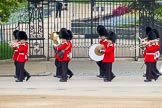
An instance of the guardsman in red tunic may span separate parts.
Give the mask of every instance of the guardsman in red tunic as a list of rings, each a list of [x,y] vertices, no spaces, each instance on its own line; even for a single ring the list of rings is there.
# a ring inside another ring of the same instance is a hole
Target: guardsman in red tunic
[[[107,39],[106,38],[107,34],[107,30],[106,29],[103,25],[99,25],[98,27],[97,25],[97,31],[99,35],[99,36],[101,39],[99,43],[103,45],[107,43]],[[104,78],[104,66],[102,61],[97,61],[99,62],[96,62],[99,67],[99,75],[97,75],[97,77],[102,78]]]
[[[110,31],[108,34],[107,38],[107,42],[104,44],[105,50],[100,51],[103,53],[104,53],[104,57],[102,61],[104,65],[105,76],[104,77],[104,82],[111,82],[114,77],[115,79],[115,76],[112,71],[112,64],[115,60],[114,57],[114,53],[115,49],[114,44],[116,40],[116,36],[114,32]]]
[[[17,61],[17,65],[18,75],[16,82],[23,82],[24,78],[27,77],[26,80],[27,82],[31,76],[30,75],[24,68],[26,60],[27,62],[28,60],[28,55],[27,57],[28,51],[28,43],[26,42],[27,38],[27,34],[23,31],[19,31],[18,36],[18,40],[20,41],[19,45],[17,45],[15,46],[15,50],[19,51],[18,52],[18,55],[16,61]]]
[[[158,51],[159,50],[158,45],[157,43],[153,43],[149,44],[149,45],[145,47],[145,49],[143,53],[144,61],[146,64],[146,80],[143,81],[146,82],[150,82],[153,80],[151,79],[157,80],[159,76],[160,75],[157,75],[155,71],[155,66],[156,58],[155,56]],[[155,32],[151,30],[148,34],[148,42],[152,40],[156,39],[156,37],[157,37]]]
[[[72,32],[69,30],[67,30],[69,34],[69,38],[68,42],[70,46],[68,50],[69,50],[69,53],[70,59],[68,63],[68,65],[72,57],[72,44],[71,39],[72,41],[73,36]],[[68,70],[67,74],[69,75],[69,80],[74,74],[73,73],[69,68],[68,66]]]
[[[60,39],[61,37],[62,41],[61,45],[57,46],[55,46],[56,51],[58,51],[58,56],[59,56],[58,60],[60,63],[62,75],[62,79],[61,77],[60,82],[67,82],[68,76],[67,77],[68,67],[68,63],[70,60],[69,51],[70,53],[69,49],[70,51],[70,44],[68,42],[69,38],[69,34],[67,30],[62,30],[60,34]]]
[[[160,48],[160,43],[158,42],[157,41],[156,46],[157,50],[156,48],[157,51],[155,55],[156,59],[154,63],[154,67],[155,71],[154,72],[158,75],[160,76],[161,75],[159,71],[156,66],[157,61],[160,55],[160,52],[158,51]],[[150,28],[152,27],[146,27],[146,34],[148,37],[149,32],[152,31],[156,34],[156,39],[159,39],[159,34],[157,30],[155,29]],[[147,42],[150,40],[146,40],[148,38],[144,38],[146,39],[143,41],[147,41]],[[143,77],[146,77],[146,74],[144,74]],[[145,64],[146,64],[146,63],[145,62]]]
[[[60,62],[57,60],[59,59],[57,51],[56,51],[54,47],[55,56],[54,54],[55,61],[56,71],[56,75],[53,75],[53,77],[61,78],[61,74],[62,74],[60,66]],[[59,32],[55,32],[58,34],[59,36]],[[55,45],[58,46],[60,45]]]
[[[18,56],[18,51],[17,51],[15,46],[12,46],[14,50],[13,57],[12,58],[14,61],[15,69],[15,73],[14,77],[17,78],[18,74],[17,67],[17,61],[16,60]],[[13,35],[15,39],[16,42],[18,42],[17,35],[19,31],[20,30],[15,30],[14,32],[13,30]]]

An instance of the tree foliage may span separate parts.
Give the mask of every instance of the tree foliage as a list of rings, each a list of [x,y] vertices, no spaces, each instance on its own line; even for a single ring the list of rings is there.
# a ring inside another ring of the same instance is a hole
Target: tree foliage
[[[11,13],[15,11],[15,10],[18,6],[19,4],[24,2],[27,0],[0,0],[0,22],[6,22],[10,16]]]

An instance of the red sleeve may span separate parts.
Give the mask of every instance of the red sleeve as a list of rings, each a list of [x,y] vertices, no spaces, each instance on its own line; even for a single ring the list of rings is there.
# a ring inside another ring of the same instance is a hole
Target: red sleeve
[[[110,53],[114,51],[114,45],[107,47],[105,51],[106,54]]]
[[[147,53],[154,53],[156,50],[156,45],[150,45],[152,46],[148,46],[146,47]]]
[[[14,48],[19,51],[17,52],[21,52],[19,53],[23,52],[25,52],[23,51],[27,49],[27,45],[21,45],[17,48]]]
[[[60,51],[66,48],[67,46],[67,44],[65,43],[57,47],[56,48],[57,51]]]
[[[146,53],[146,48],[143,53],[143,57],[145,57]]]

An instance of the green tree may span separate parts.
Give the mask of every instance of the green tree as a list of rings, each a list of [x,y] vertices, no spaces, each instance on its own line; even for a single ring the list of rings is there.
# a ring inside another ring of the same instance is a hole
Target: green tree
[[[27,0],[0,0],[0,22],[6,22],[7,21],[11,14],[11,13],[15,11],[19,5],[19,4],[24,2]]]

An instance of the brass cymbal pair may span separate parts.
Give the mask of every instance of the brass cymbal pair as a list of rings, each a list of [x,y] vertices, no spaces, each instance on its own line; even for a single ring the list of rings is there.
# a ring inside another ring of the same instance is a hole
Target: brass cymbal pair
[[[105,49],[104,45],[100,45],[102,44],[99,45],[96,47],[94,53],[95,51],[95,54],[99,56],[103,55],[103,52],[102,54],[100,50],[105,50]]]

